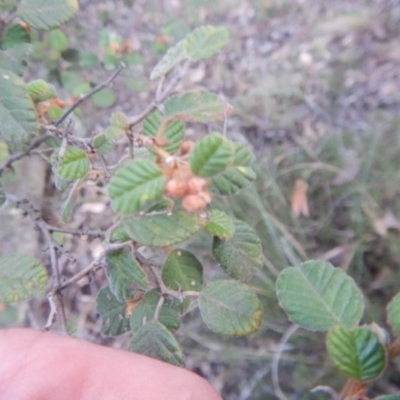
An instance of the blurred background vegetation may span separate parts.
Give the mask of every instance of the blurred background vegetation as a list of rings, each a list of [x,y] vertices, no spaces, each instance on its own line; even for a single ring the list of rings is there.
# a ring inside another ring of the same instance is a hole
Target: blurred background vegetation
[[[308,259],[324,259],[346,270],[364,290],[367,309],[363,322],[375,321],[388,330],[384,307],[399,289],[400,263],[400,2],[396,0],[218,0],[119,0],[115,1],[81,0],[79,16],[60,29],[34,35],[34,63],[27,72],[27,79],[44,78],[57,85],[60,96],[67,104],[105,79],[121,60],[128,65],[111,88],[99,93],[81,107],[73,128],[83,135],[94,135],[104,130],[113,111],[119,110],[131,115],[138,113],[151,101],[155,86],[149,79],[149,72],[168,48],[197,26],[207,24],[227,27],[231,33],[229,47],[213,60],[193,65],[178,90],[203,87],[225,96],[235,108],[227,123],[228,134],[233,138],[251,145],[256,155],[257,182],[254,187],[229,200],[219,200],[220,205],[255,227],[263,242],[265,267],[251,283],[265,306],[265,320],[257,333],[245,338],[221,338],[209,331],[194,313],[187,316],[178,333],[187,357],[187,367],[204,376],[229,400],[283,399],[272,378],[274,371],[273,359],[290,324],[277,302],[274,291],[274,281],[283,268]],[[282,390],[289,399],[329,399],[329,394],[309,392],[315,385],[330,385],[339,390],[344,381],[326,356],[323,334],[298,330],[283,347],[279,364],[279,379]],[[104,282],[99,279],[65,291],[67,317],[76,336],[117,347],[126,347],[126,338],[101,338],[94,297]],[[0,212],[0,254],[23,247],[22,252],[43,256],[43,247],[31,225],[12,209],[5,207]],[[45,210],[57,207],[57,201],[46,186],[45,171],[35,157],[19,164],[16,175],[35,170],[33,180],[19,184],[15,174],[7,173],[4,179],[13,190],[35,198]],[[44,299],[34,299],[18,306],[1,307],[0,326],[43,326],[48,311]],[[73,222],[78,227],[106,224],[112,213],[94,192],[87,202],[78,204]],[[371,395],[400,392],[400,363],[391,365],[384,377],[372,385]],[[100,243],[74,240],[64,245],[82,262],[98,252]],[[208,243],[203,239],[189,244],[208,264],[208,276],[216,280],[224,275],[211,262]],[[192,125],[189,130],[193,136],[206,131],[204,126]],[[54,118],[63,111],[54,106]],[[0,160],[6,156],[0,142]]]

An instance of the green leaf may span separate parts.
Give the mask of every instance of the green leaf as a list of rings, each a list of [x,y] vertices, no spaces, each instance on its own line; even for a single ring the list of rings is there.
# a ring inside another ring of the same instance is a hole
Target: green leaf
[[[143,269],[134,258],[133,258],[128,249],[122,249],[114,252],[108,253],[105,260],[106,264],[106,274],[109,281],[109,286],[115,297],[121,302],[126,301],[132,298],[132,290],[136,288],[147,288],[148,286],[147,277]]]
[[[111,125],[115,127],[125,131],[128,130],[129,126],[129,122],[127,116],[122,112],[118,111],[118,112],[113,113],[110,120]]]
[[[212,235],[217,237],[221,239],[227,239],[231,238],[235,231],[235,227],[232,218],[222,211],[216,209],[212,209],[210,213],[210,219],[206,226],[205,225],[205,230]]]
[[[201,292],[199,298],[199,307],[202,318],[209,328],[217,333],[225,335],[242,336],[250,334],[256,331],[260,326],[263,312],[261,303],[257,297],[245,284],[238,282],[229,280],[213,282]]]
[[[93,145],[97,153],[103,155],[111,151],[114,147],[114,145],[112,141],[108,138],[106,134],[100,134],[95,137],[93,141]]]
[[[169,49],[163,57],[153,69],[150,75],[150,79],[153,80],[160,78],[168,73],[183,61],[185,60],[186,56],[183,45],[183,41],[179,41],[176,45]]]
[[[252,227],[242,221],[236,219],[233,221],[235,231],[234,235],[229,239],[224,240],[214,236],[213,247],[213,256],[229,276],[239,280],[248,280],[253,276],[254,270],[262,268],[263,264],[263,256],[261,242],[258,236]]]
[[[11,151],[21,150],[26,147],[33,135],[38,134],[38,127],[34,105],[27,90],[24,82],[18,77],[10,71],[0,70],[0,122],[0,135],[6,142]]]
[[[353,279],[347,275],[342,269],[333,267],[330,263],[322,261],[308,261],[296,267],[290,267],[283,270],[276,281],[277,294],[280,304],[292,321],[309,330],[327,330],[336,325],[341,325],[350,328],[358,324],[362,316],[364,308],[362,294]]]
[[[62,159],[59,163],[57,170],[57,174],[62,178],[68,180],[74,180],[82,178],[86,175],[88,171],[90,166],[90,162],[85,151],[81,149],[76,147],[68,146]],[[55,166],[57,162],[58,153],[57,149],[52,156],[52,162]]]
[[[162,279],[167,288],[177,291],[179,290],[188,291],[201,291],[203,284],[203,267],[199,260],[191,253],[184,250],[177,249],[170,252],[163,266],[162,273]]]
[[[38,79],[30,82],[27,85],[28,92],[31,97],[33,102],[36,103],[42,102],[48,100],[52,98],[56,95],[56,90],[54,86],[48,83],[42,79]]]
[[[367,381],[375,379],[382,373],[386,366],[386,353],[385,348],[379,341],[377,336],[366,327],[361,327],[351,330],[345,327],[337,326],[330,331],[327,337],[327,350],[332,360],[338,369],[348,377],[356,380]]]
[[[193,150],[190,157],[190,166],[194,174],[204,177],[210,177],[217,174],[226,169],[232,158],[233,149],[230,143],[219,134],[210,134],[198,141]]]
[[[226,28],[209,26],[204,26],[196,29],[187,36],[184,41],[184,48],[188,57],[191,59],[196,61],[209,58],[219,53],[228,42],[229,38],[229,33]]]
[[[58,52],[61,52],[67,49],[69,42],[68,38],[64,32],[62,30],[58,29],[53,29],[55,30],[50,31],[48,35],[48,39],[49,45],[50,47]]]
[[[248,186],[256,179],[256,175],[250,167],[253,161],[253,155],[247,146],[239,143],[233,143],[234,151],[233,161],[231,165],[226,168],[228,169],[217,175],[212,177],[212,190],[220,195],[229,196],[237,194],[240,190]]]
[[[170,331],[160,323],[155,321],[156,322],[151,322],[141,327],[136,333],[131,343],[129,350],[141,354],[175,365],[180,366],[184,365],[184,355],[178,343]]]
[[[163,135],[167,142],[166,146],[162,146],[167,153],[173,154],[177,152],[184,137],[184,126],[183,122],[179,121],[170,121]],[[150,137],[156,137],[157,133],[159,130],[163,121],[163,117],[159,111],[155,111],[148,116],[144,122],[143,127],[143,134]]]
[[[45,267],[37,260],[29,256],[20,254],[11,254],[0,257],[0,303],[17,302],[28,299],[40,293],[45,289],[48,279],[47,273]]]
[[[94,68],[98,66],[100,61],[96,53],[88,50],[84,50],[79,53],[79,63],[80,67],[87,69],[89,69]]]
[[[400,394],[393,394],[391,395],[385,395],[379,396],[374,398],[374,400],[400,400]]]
[[[1,184],[1,181],[0,183],[0,208],[5,204],[6,200],[6,196],[3,188]]]
[[[135,332],[144,325],[150,322],[154,319],[156,309],[160,299],[161,295],[160,291],[158,289],[154,289],[148,292],[147,292],[134,309],[130,318],[130,325],[133,332]],[[180,312],[182,308],[182,304],[177,298],[166,298],[159,312],[158,320],[169,329],[174,331],[178,329],[180,325]]]
[[[400,293],[398,293],[390,302],[387,306],[387,309],[388,321],[390,324],[394,329],[399,336],[400,334]]]
[[[161,170],[155,163],[147,160],[130,161],[118,169],[111,180],[109,188],[109,194],[112,201],[113,208],[118,212],[126,214],[140,211],[142,207],[150,202],[158,199],[162,196],[166,179]]]
[[[224,119],[228,113],[230,107],[220,99],[219,96],[213,93],[205,91],[197,91],[170,97],[164,104],[165,114],[164,114],[166,118],[186,121],[199,122],[210,122]]]
[[[108,88],[105,88],[91,96],[91,99],[94,105],[99,108],[108,108],[112,106],[116,101],[117,99],[115,94],[112,90]]]
[[[25,71],[27,67],[27,61],[28,57],[32,51],[32,45],[27,43],[22,43],[4,51],[0,50],[0,69],[7,70],[11,71],[17,75],[22,75]]]
[[[97,311],[101,317],[102,321],[101,328],[101,332],[106,335],[120,335],[130,330],[129,319],[127,316],[127,304],[125,303],[119,302],[108,286],[99,291],[97,298]]]
[[[61,56],[64,60],[69,62],[72,63],[78,63],[80,58],[79,52],[80,51],[74,48],[67,48],[61,52]]]
[[[47,30],[58,26],[68,21],[75,15],[79,8],[78,1],[76,0],[21,0],[17,12],[18,14],[27,24],[36,29]]]
[[[236,142],[234,144],[233,142],[234,150],[233,165],[236,166],[242,166],[249,167],[253,164],[254,158],[254,156],[249,147],[243,144]]]
[[[124,224],[124,228],[129,237],[135,241],[146,246],[153,247],[165,247],[174,245],[186,241],[203,227],[208,221],[204,218],[195,214],[187,214],[183,212],[175,212],[168,214],[158,214],[141,216],[127,220]]]
[[[14,24],[8,26],[3,38],[1,44],[2,49],[6,50],[15,46],[17,46],[23,43],[31,43],[31,38],[29,32],[20,24]]]

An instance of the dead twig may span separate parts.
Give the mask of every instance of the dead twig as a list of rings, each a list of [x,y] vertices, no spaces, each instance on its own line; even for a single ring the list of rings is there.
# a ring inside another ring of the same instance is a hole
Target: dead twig
[[[24,151],[13,154],[6,158],[0,165],[0,177],[4,171],[9,168],[11,168],[13,163],[29,155],[31,151],[39,146],[47,139],[52,137],[53,136],[49,133],[45,133],[45,134],[41,136],[34,139],[26,150]]]
[[[89,92],[83,96],[75,103],[70,107],[60,119],[55,122],[54,121],[54,126],[57,127],[61,125],[76,108],[77,108],[85,101],[96,93],[103,89],[113,82],[125,67],[125,64],[121,62],[119,66],[109,78],[104,82],[100,84],[95,87]]]

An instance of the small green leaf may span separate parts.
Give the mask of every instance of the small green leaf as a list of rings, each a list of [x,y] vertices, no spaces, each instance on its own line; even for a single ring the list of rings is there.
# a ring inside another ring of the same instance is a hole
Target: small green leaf
[[[226,170],[212,178],[212,190],[220,195],[229,196],[234,195],[254,181],[256,177],[255,173],[250,167],[253,161],[253,155],[248,147],[239,143],[233,143],[234,151],[233,162]]]
[[[6,50],[19,45],[23,43],[31,43],[31,38],[29,32],[20,24],[14,24],[8,26],[1,42],[2,49]]]
[[[80,58],[79,52],[80,51],[74,48],[67,48],[61,52],[61,56],[64,60],[69,62],[72,63],[78,63]]]
[[[82,178],[86,175],[88,171],[90,166],[90,162],[85,151],[79,148],[71,146],[68,146],[62,159],[59,163],[57,170],[57,174],[62,178],[68,180],[74,180]],[[57,149],[52,156],[52,162],[55,166],[57,162],[58,153]]]
[[[219,53],[228,42],[229,38],[229,33],[226,28],[209,26],[204,26],[196,29],[187,36],[184,41],[184,48],[188,57],[191,59],[196,61],[209,58]]]
[[[113,208],[118,212],[126,214],[140,211],[142,207],[152,201],[158,200],[162,196],[165,183],[165,178],[160,168],[153,162],[146,160],[130,161],[118,169],[111,180],[109,188],[109,194],[112,201]]]
[[[222,120],[225,118],[229,111],[229,106],[220,99],[219,96],[213,93],[205,91],[196,91],[171,97],[164,103],[165,117],[169,119],[173,119],[185,121],[200,122],[208,122]]]
[[[110,120],[110,124],[114,127],[118,128],[125,131],[128,130],[129,126],[129,122],[127,116],[122,112],[118,111],[118,112],[113,113]]]
[[[150,75],[150,79],[153,80],[157,79],[165,75],[173,69],[183,61],[185,60],[186,56],[183,46],[183,41],[179,41],[176,45],[169,49],[163,57],[153,69]]]
[[[163,146],[164,150],[171,154],[173,154],[177,152],[184,137],[184,126],[183,122],[179,121],[170,121],[163,135],[167,142],[165,146]],[[159,111],[155,111],[148,116],[144,122],[143,127],[143,134],[150,137],[156,137],[157,134],[163,121],[163,117]]]
[[[108,286],[99,291],[97,298],[97,311],[102,319],[101,332],[106,335],[120,335],[130,330],[129,319],[127,316],[127,304],[125,303],[119,302]]]
[[[374,400],[400,400],[400,394],[393,394],[391,395],[385,395],[379,396],[374,398]]]
[[[55,30],[50,31],[48,35],[48,40],[50,48],[57,51],[57,52],[61,52],[67,49],[69,42],[68,38],[64,32],[62,30],[58,29],[53,29]]]
[[[398,293],[390,302],[387,306],[387,309],[388,321],[392,327],[393,327],[397,334],[398,335],[400,335],[400,293]]]
[[[103,155],[111,151],[114,147],[114,146],[113,142],[109,139],[108,138],[106,134],[100,134],[95,137],[93,141],[93,145],[97,153]]]
[[[135,241],[146,246],[153,247],[165,247],[174,245],[185,241],[191,237],[203,227],[208,221],[204,218],[195,214],[187,214],[183,212],[176,212],[168,214],[158,214],[141,216],[127,220],[124,224],[124,228],[129,237]]]
[[[337,326],[330,331],[327,337],[327,350],[332,360],[338,369],[348,377],[356,380],[367,381],[375,379],[382,373],[386,366],[386,353],[385,348],[379,341],[376,335],[370,331],[367,327],[361,327],[351,330],[345,327]]]
[[[52,98],[56,95],[56,91],[54,86],[41,79],[40,79],[29,82],[27,85],[28,92],[32,99],[34,103],[42,102],[48,100]]]
[[[364,308],[362,294],[353,279],[347,275],[342,269],[333,267],[330,263],[322,261],[308,261],[296,267],[290,267],[283,270],[280,274],[276,283],[277,295],[281,306],[286,312],[292,321],[309,330],[327,330],[336,325],[342,325],[349,328],[354,327],[361,319]]]
[[[143,269],[131,255],[128,249],[123,249],[107,254],[105,261],[106,261],[106,273],[109,283],[110,288],[117,300],[123,302],[131,299],[133,288],[147,288],[148,286],[147,277]]]
[[[155,321],[156,322],[151,322],[141,327],[136,333],[132,340],[130,347],[130,351],[145,355],[174,365],[181,366],[184,364],[184,355],[178,343],[170,331],[160,323]]]
[[[206,287],[200,294],[199,299],[199,307],[202,318],[209,328],[217,333],[225,335],[242,336],[250,334],[256,331],[260,326],[263,312],[261,303],[257,297],[245,284],[234,281],[227,280],[215,282]]]
[[[11,71],[17,75],[22,75],[25,71],[27,67],[27,60],[32,51],[32,45],[27,43],[22,43],[4,51],[0,50],[0,69],[5,70]]]
[[[214,236],[213,247],[213,256],[229,276],[239,280],[248,280],[253,276],[254,270],[262,268],[263,264],[263,256],[261,242],[258,236],[252,227],[242,221],[236,219],[233,221],[235,231],[234,235],[229,239],[224,240]]]
[[[32,136],[38,134],[38,127],[34,105],[30,97],[25,84],[22,80],[10,71],[0,70],[0,122],[0,135],[5,141],[8,147],[11,151],[22,150],[29,142]]]
[[[19,301],[26,300],[40,293],[45,289],[48,279],[47,273],[45,267],[37,260],[29,256],[20,254],[11,254],[0,257],[0,303],[19,302]]]
[[[217,174],[226,169],[232,158],[233,153],[231,144],[219,134],[210,134],[198,141],[193,150],[190,157],[190,166],[194,174],[204,177],[210,177]]]
[[[184,250],[177,249],[170,252],[163,266],[162,273],[162,279],[167,288],[174,290],[200,291],[203,285],[203,267],[199,260],[191,253]]]
[[[112,125],[106,129],[105,134],[106,139],[110,141],[114,141],[117,140],[122,137],[126,134],[126,131],[122,129]]]
[[[131,331],[135,332],[144,325],[152,321],[155,316],[155,312],[161,296],[159,289],[154,289],[148,292],[147,292],[134,309],[130,318]],[[182,308],[182,305],[178,299],[174,298],[166,298],[159,312],[158,320],[169,329],[173,331],[177,330],[180,325],[180,312]]]
[[[116,101],[117,99],[115,94],[112,90],[108,88],[105,88],[91,96],[91,99],[94,105],[99,108],[108,108],[112,106]]]
[[[221,239],[227,239],[231,238],[235,231],[235,227],[232,218],[222,211],[216,209],[212,209],[210,213],[210,219],[206,226],[205,225],[205,230],[212,235],[217,237]]]
[[[68,21],[75,15],[79,8],[78,1],[76,0],[21,0],[17,12],[18,14],[27,24],[36,29],[47,30],[58,26]]]
[[[79,63],[80,67],[87,69],[89,69],[94,68],[98,66],[100,61],[96,53],[91,51],[84,51],[86,50],[79,52]]]

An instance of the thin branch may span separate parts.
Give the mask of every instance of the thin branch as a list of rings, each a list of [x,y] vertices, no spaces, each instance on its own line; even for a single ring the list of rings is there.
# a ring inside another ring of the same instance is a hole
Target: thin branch
[[[67,287],[72,284],[77,282],[94,270],[98,267],[98,265],[108,253],[117,250],[121,249],[132,244],[130,241],[129,242],[117,243],[113,243],[106,246],[99,256],[94,259],[88,266],[67,280],[53,288],[47,295],[48,300],[50,305],[50,313],[47,322],[45,326],[45,330],[50,330],[56,319],[57,313],[57,308],[53,305],[55,304],[54,299],[55,297],[59,296],[60,292]]]
[[[125,67],[125,65],[122,61],[119,66],[114,72],[105,82],[98,85],[89,92],[83,96],[67,110],[63,116],[53,124],[57,127],[60,125],[64,122],[69,115],[85,101],[96,93],[103,89],[113,82]]]
[[[47,224],[47,227],[50,232],[58,232],[68,234],[75,236],[79,236],[100,237],[104,237],[106,234],[106,230],[89,230],[91,229],[83,230],[78,230],[61,227],[57,227],[52,225]]]
[[[4,171],[8,168],[10,168],[15,161],[17,161],[22,158],[29,155],[31,151],[39,146],[47,139],[52,137],[53,136],[49,133],[45,133],[45,134],[34,139],[29,146],[25,151],[19,152],[9,156],[7,159],[0,164],[0,177]]]
[[[278,346],[277,352],[274,354],[272,362],[272,379],[275,395],[281,400],[288,400],[287,396],[282,392],[279,381],[279,363],[282,353],[287,342],[290,338],[298,329],[299,325],[293,323],[285,333],[280,342]]]
[[[132,129],[136,125],[146,118],[149,114],[158,108],[160,103],[162,103],[176,86],[185,74],[190,64],[190,60],[187,60],[171,79],[171,80],[162,92],[158,93],[159,91],[157,89],[157,94],[155,101],[148,105],[144,111],[138,115],[132,118],[131,122],[129,124],[129,128]]]
[[[54,295],[59,292],[63,289],[72,284],[77,282],[88,274],[97,267],[97,266],[108,253],[117,250],[124,248],[131,245],[131,240],[127,242],[117,243],[112,243],[107,245],[98,257],[97,257],[85,268],[76,274],[53,289],[50,293]]]
[[[47,245],[49,250],[50,256],[50,261],[52,273],[52,277],[54,282],[54,286],[59,286],[61,282],[61,278],[60,274],[58,261],[57,252],[60,248],[59,244],[55,241],[50,232],[46,223],[42,218],[39,210],[36,210],[33,206],[27,199],[21,200],[14,196],[10,194],[6,193],[6,197],[9,202],[11,202],[22,209],[22,210],[31,220],[36,227],[40,230]],[[64,310],[64,305],[62,299],[59,299],[60,306],[62,311],[62,325],[66,333],[67,331],[67,325]],[[51,308],[56,308],[56,304],[50,304]]]

